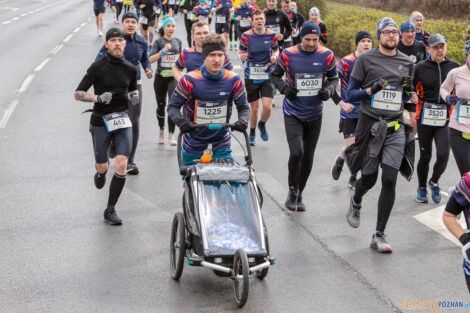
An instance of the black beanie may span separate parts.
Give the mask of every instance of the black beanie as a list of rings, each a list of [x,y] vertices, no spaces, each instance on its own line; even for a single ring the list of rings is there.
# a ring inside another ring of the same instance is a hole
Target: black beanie
[[[110,40],[109,39],[117,37],[124,38],[124,33],[121,29],[116,27],[111,27],[106,33],[106,41]]]
[[[132,12],[129,12],[125,13],[122,17],[122,22],[126,19],[128,18],[132,18],[136,20],[137,21],[138,21],[138,17],[137,17],[136,13]]]
[[[355,41],[356,45],[357,46],[360,41],[365,38],[368,38],[372,40],[372,36],[371,35],[368,31],[362,30],[357,33]]]

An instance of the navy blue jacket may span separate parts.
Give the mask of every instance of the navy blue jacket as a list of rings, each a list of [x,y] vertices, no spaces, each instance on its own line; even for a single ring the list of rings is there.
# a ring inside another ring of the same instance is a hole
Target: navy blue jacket
[[[152,70],[150,62],[148,56],[148,43],[144,37],[136,33],[133,38],[129,35],[125,35],[126,42],[126,46],[124,51],[124,55],[125,59],[135,65],[138,71],[137,78],[139,80],[141,79],[140,64],[144,70],[148,69]],[[106,55],[108,51],[104,44],[96,57],[95,61]]]

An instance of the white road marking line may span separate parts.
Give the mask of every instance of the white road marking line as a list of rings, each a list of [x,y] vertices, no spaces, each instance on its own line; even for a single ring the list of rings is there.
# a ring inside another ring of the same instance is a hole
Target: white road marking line
[[[2,22],[3,26],[4,25],[11,23],[11,20],[6,21]]]
[[[68,42],[73,36],[73,34],[69,34],[63,41],[64,42]]]
[[[33,79],[34,78],[34,74],[29,74],[23,82],[19,90],[19,93],[22,93],[26,91],[29,85]]]
[[[84,27],[87,23],[85,22],[81,24],[80,27]]]
[[[23,17],[27,15],[27,13],[24,13],[20,14],[21,17]]]
[[[15,17],[11,19],[11,21],[15,21],[19,19],[21,17]]]
[[[63,44],[60,44],[56,46],[51,52],[51,54],[56,54],[59,50],[60,52],[60,50],[63,46]]]
[[[74,29],[73,32],[74,33],[78,32],[81,28],[82,27],[78,27]]]
[[[16,107],[19,101],[18,99],[14,99],[8,106],[4,113],[4,114],[1,120],[0,121],[0,129],[6,128],[5,127],[6,125]]]
[[[43,67],[49,62],[51,58],[49,58],[51,57],[47,58],[41,63],[36,67],[34,71],[38,72],[38,71],[42,70]]]
[[[26,13],[30,14],[34,13],[34,10],[32,10]]]
[[[446,205],[443,205],[438,207],[413,216],[417,220],[438,233],[447,239],[451,241],[460,247],[461,245],[460,241],[453,236],[446,228],[442,220],[442,216],[444,209]],[[464,218],[462,213],[460,220],[459,221],[464,229],[466,228]]]

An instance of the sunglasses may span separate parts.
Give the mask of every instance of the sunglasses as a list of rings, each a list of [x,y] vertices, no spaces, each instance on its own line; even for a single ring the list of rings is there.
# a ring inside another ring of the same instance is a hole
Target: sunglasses
[[[383,34],[387,36],[390,36],[391,34],[395,36],[396,35],[399,33],[397,30],[384,30],[386,31],[382,31],[382,35]]]

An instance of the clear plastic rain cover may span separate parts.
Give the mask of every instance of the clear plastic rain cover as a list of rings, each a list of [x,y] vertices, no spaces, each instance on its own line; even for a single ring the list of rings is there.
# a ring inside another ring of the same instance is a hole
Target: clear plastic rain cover
[[[204,232],[203,239],[205,236],[204,253],[207,256],[226,255],[233,255],[237,249],[243,248],[247,254],[256,255],[261,255],[266,253],[264,246],[264,238],[262,233],[257,195],[251,182],[244,183],[234,182],[217,183],[201,182],[199,185],[199,205],[202,231]]]

